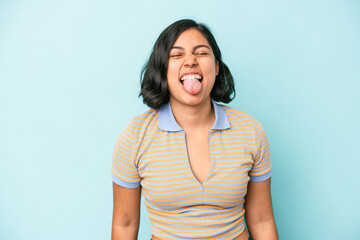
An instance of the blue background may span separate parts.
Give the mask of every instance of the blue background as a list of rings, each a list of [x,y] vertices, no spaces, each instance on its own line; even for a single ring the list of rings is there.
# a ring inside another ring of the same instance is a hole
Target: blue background
[[[118,135],[133,116],[141,113],[147,109],[138,97],[140,72],[160,32],[171,23],[182,18],[191,18],[205,23],[212,29],[224,56],[224,60],[231,70],[236,81],[237,98],[228,105],[249,113],[262,123],[268,134],[272,151],[273,171],[272,184],[273,202],[278,230],[281,239],[301,240],[306,239],[360,239],[359,143],[360,103],[360,2],[355,0],[299,1],[290,0],[256,1],[124,1],[96,0],[28,1],[0,0],[0,235],[0,239],[110,239],[112,210],[112,186],[110,170],[113,146]],[[143,205],[139,239],[149,239],[150,225]]]

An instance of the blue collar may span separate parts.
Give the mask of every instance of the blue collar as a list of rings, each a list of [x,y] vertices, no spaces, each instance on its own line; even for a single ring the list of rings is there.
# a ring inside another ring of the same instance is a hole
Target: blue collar
[[[171,107],[170,102],[168,102],[161,107],[158,114],[159,128],[161,130],[168,131],[172,132],[183,131],[183,130],[176,121],[173,114]],[[221,106],[211,99],[212,104],[213,104],[215,115],[215,122],[212,128],[210,129],[217,129],[217,130],[230,128],[230,124],[225,111]]]

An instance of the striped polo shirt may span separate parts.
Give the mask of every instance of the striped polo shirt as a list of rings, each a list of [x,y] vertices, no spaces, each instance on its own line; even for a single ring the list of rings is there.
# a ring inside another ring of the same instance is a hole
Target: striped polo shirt
[[[117,184],[129,188],[135,188],[141,185],[150,220],[152,234],[161,239],[232,239],[241,234],[245,228],[244,219],[244,199],[249,181],[257,182],[267,180],[271,175],[271,168],[270,155],[267,137],[263,127],[250,115],[232,108],[220,105],[212,101],[215,114],[215,122],[209,133],[211,168],[207,178],[201,183],[195,177],[189,163],[184,130],[177,123],[173,115],[170,103],[165,104],[158,110],[151,109],[143,114],[133,118],[130,123],[118,138],[114,148],[112,170],[113,181]]]

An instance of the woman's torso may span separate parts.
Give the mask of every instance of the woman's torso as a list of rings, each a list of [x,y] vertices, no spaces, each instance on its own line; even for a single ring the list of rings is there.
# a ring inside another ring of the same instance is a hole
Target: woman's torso
[[[133,157],[132,162],[126,163],[118,159],[117,163],[126,170],[128,179],[132,181],[136,178],[141,179],[145,200],[154,234],[165,239],[170,238],[184,238],[194,236],[192,232],[198,236],[205,236],[203,229],[212,229],[210,235],[219,236],[223,239],[241,239],[248,234],[235,237],[244,231],[244,212],[243,205],[250,174],[254,169],[254,157],[257,149],[267,149],[254,144],[258,141],[254,137],[261,139],[262,135],[258,125],[251,116],[230,108],[214,105],[218,119],[210,131],[203,135],[192,144],[186,139],[191,135],[179,127],[173,118],[171,108],[162,108],[159,112],[150,111],[134,119],[129,126],[129,130],[120,139],[117,155]],[[129,155],[127,148],[132,145],[138,146],[137,151]],[[197,150],[199,145],[203,145],[197,155],[192,154],[191,148]],[[264,167],[260,172],[255,168],[257,176],[268,170]],[[202,158],[197,167],[192,160]],[[189,153],[187,147],[191,149]],[[132,164],[135,168],[131,169]]]

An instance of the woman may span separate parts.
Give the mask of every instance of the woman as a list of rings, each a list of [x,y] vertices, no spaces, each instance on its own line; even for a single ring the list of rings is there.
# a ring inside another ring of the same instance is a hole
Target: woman
[[[232,76],[226,65],[222,62],[221,53],[213,36],[206,26],[190,20],[180,20],[167,27],[158,38],[148,62],[144,68],[140,94],[145,102],[151,109],[141,115],[134,118],[117,140],[114,150],[113,164],[112,168],[114,199],[112,239],[137,239],[139,223],[141,190],[143,193],[150,218],[153,240],[178,239],[225,239],[248,240],[250,234],[253,239],[278,239],[272,209],[270,189],[271,167],[267,137],[261,125],[249,115],[216,102],[230,102],[235,94]],[[245,227],[245,216],[249,234]]]

